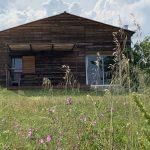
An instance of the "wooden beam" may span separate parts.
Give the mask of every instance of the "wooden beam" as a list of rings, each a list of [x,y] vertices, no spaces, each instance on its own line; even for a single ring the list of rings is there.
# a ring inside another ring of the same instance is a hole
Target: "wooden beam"
[[[75,43],[72,48],[71,50],[73,51],[77,46],[77,43]]]
[[[33,44],[29,44],[31,52],[33,50],[32,45]]]
[[[10,53],[11,49],[9,45],[8,43],[7,46],[8,50]]]
[[[9,44],[9,46],[12,52],[13,51],[21,51],[30,50],[30,44],[25,44],[27,43],[22,44],[18,43],[19,44]]]
[[[51,52],[52,51],[54,50],[54,44],[52,44]]]

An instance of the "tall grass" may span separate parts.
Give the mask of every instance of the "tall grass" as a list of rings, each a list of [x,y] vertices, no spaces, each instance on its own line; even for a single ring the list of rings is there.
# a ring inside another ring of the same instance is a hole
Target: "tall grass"
[[[99,93],[83,91],[77,94],[69,90],[67,96],[65,91],[59,90],[53,90],[53,96],[47,91],[18,91],[14,92],[1,89],[0,94],[0,148],[3,149],[82,149],[96,150],[102,149],[106,150],[111,149],[148,149],[148,133],[149,127],[147,122],[139,110],[132,94],[126,95],[116,95],[107,90],[103,93]],[[140,95],[140,101],[146,104],[147,114],[149,109],[150,103],[148,98],[149,96],[150,89],[147,89],[147,95]],[[51,141],[47,142],[46,139],[49,134],[51,137]],[[32,129],[32,135],[30,138],[29,133],[30,129]],[[41,143],[40,139],[44,139],[44,143]]]

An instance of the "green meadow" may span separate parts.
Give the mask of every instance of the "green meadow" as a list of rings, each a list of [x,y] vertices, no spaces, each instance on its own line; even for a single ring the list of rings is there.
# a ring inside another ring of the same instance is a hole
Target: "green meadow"
[[[0,91],[0,149],[5,150],[110,150],[137,150],[150,149],[150,117],[149,113],[150,101],[150,89],[146,88],[138,93],[124,93],[115,91],[111,92],[109,90],[99,91],[86,91],[78,90],[80,91],[50,90],[39,90],[11,91],[1,88]]]

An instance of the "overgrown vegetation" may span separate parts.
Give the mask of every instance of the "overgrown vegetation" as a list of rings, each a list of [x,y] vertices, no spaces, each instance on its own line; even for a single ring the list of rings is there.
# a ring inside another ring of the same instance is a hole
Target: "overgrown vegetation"
[[[102,149],[106,150],[111,149],[149,149],[149,120],[148,116],[150,104],[149,100],[150,96],[150,89],[145,90],[140,96],[140,100],[138,94],[118,95],[111,93],[107,90],[97,94],[93,91],[82,91],[76,93],[69,90],[67,96],[65,91],[57,90],[53,90],[53,92],[37,90],[27,91],[18,91],[14,92],[1,89],[0,94],[0,149],[60,149],[90,149],[96,150]],[[138,101],[142,102],[145,106],[145,110],[138,103]],[[144,118],[142,114],[142,113],[144,113]]]
[[[146,85],[150,86],[150,35],[149,37],[145,37],[143,41],[139,43],[136,43],[133,48],[131,52],[132,52],[132,61],[133,59],[132,63],[134,66],[138,66],[145,76],[145,81]]]

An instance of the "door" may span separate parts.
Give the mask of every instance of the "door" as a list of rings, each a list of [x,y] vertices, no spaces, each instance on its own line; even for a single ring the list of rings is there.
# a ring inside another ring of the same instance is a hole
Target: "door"
[[[89,85],[102,85],[103,83],[103,66],[102,68],[103,64],[103,60],[102,57],[92,56],[87,56],[86,59],[86,84]]]
[[[112,65],[114,64],[113,57],[111,56],[97,56],[91,55],[86,57],[86,84],[89,85],[109,85],[111,83],[112,77],[112,71],[110,67],[110,63]]]

